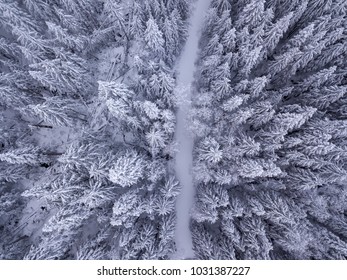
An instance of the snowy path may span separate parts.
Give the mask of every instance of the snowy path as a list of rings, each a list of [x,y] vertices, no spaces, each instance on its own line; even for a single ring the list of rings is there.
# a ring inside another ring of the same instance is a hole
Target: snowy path
[[[177,220],[175,238],[177,249],[177,254],[172,258],[179,259],[194,258],[191,233],[189,228],[190,218],[190,211],[193,204],[194,196],[194,189],[191,171],[192,165],[193,139],[188,130],[186,124],[187,115],[189,111],[189,102],[183,103],[182,101],[177,113],[176,140],[179,144],[179,151],[176,156],[175,167],[177,176],[180,181],[182,189],[181,193],[178,198],[176,206]],[[198,44],[200,36],[200,30],[203,25],[204,16],[207,11],[210,4],[211,0],[197,0],[195,4],[195,9],[193,9],[188,32],[188,38],[178,65],[177,71],[178,75],[177,82],[177,91],[186,94],[189,101],[191,97],[191,92],[190,88],[194,79],[195,63],[198,57]]]

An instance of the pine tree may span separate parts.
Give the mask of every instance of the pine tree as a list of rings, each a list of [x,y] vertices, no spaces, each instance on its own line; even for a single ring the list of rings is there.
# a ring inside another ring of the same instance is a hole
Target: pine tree
[[[136,183],[143,177],[144,167],[144,159],[133,151],[126,153],[118,158],[111,168],[109,172],[109,180],[123,187],[128,187]]]
[[[146,23],[146,29],[144,34],[144,38],[147,45],[153,52],[154,54],[160,56],[158,57],[162,57],[164,53],[164,44],[165,42],[163,38],[163,34],[161,30],[159,28],[156,22],[153,18],[149,18],[147,22]]]

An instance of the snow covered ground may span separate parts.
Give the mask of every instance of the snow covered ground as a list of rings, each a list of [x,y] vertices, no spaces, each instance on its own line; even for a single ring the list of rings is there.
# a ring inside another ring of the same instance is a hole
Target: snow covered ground
[[[187,102],[181,103],[177,113],[177,117],[176,140],[179,144],[179,151],[176,156],[175,167],[177,176],[181,184],[182,190],[177,200],[176,208],[177,214],[177,222],[175,238],[176,238],[177,254],[172,258],[179,259],[194,258],[191,233],[189,228],[190,218],[190,211],[192,207],[194,199],[194,189],[191,171],[192,163],[193,139],[187,128],[186,122],[189,108],[191,93],[191,86],[194,78],[195,66],[195,62],[198,56],[198,44],[200,36],[200,31],[203,24],[205,14],[207,11],[211,1],[209,0],[198,0],[195,4],[195,8],[193,11],[188,32],[188,38],[178,65],[177,70],[178,75],[177,84],[178,89],[185,89],[189,92]]]

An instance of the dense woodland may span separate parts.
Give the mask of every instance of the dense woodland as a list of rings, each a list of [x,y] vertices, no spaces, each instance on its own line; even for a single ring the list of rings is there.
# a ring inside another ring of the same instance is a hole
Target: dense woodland
[[[83,1],[63,0],[52,1],[38,0],[10,1],[0,0],[1,37],[0,42],[1,67],[0,86],[1,125],[0,144],[0,178],[1,182],[0,213],[0,259],[166,259],[175,249],[173,237],[175,225],[175,198],[179,192],[179,185],[172,170],[168,167],[174,151],[173,134],[175,129],[174,98],[175,75],[173,65],[185,40],[189,4],[184,0]]]
[[[197,78],[198,93],[194,99],[192,115],[192,128],[197,136],[194,154],[194,164],[197,195],[192,227],[196,256],[202,259],[347,259],[347,152],[346,148],[347,138],[347,78],[347,37],[346,1],[247,0],[243,1],[214,0],[206,20],[202,42]]]
[[[181,187],[173,166],[177,145],[174,139],[179,92],[175,90],[177,73],[175,66],[188,35],[189,20],[195,0],[0,0],[0,259],[171,259],[175,251],[176,203]],[[195,137],[193,174],[196,199],[193,206],[191,228],[196,259],[347,259],[347,39],[347,0],[212,0],[201,35],[189,123]]]

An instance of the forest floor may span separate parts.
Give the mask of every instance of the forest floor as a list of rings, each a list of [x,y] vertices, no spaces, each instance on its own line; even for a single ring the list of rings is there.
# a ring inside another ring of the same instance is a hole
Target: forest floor
[[[178,74],[177,79],[177,94],[185,94],[185,100],[179,103],[179,107],[177,113],[177,124],[175,137],[180,149],[176,155],[175,164],[176,174],[180,182],[182,190],[178,197],[176,207],[177,223],[176,227],[175,240],[177,248],[177,252],[173,259],[183,259],[194,258],[194,253],[191,232],[189,228],[190,222],[190,212],[194,202],[194,197],[195,193],[194,189],[192,172],[193,152],[193,138],[187,126],[187,119],[190,107],[191,96],[193,88],[194,74],[196,66],[195,63],[198,57],[198,48],[201,30],[203,24],[204,18],[210,4],[211,0],[197,0],[193,8],[188,33],[188,37],[176,70]]]

